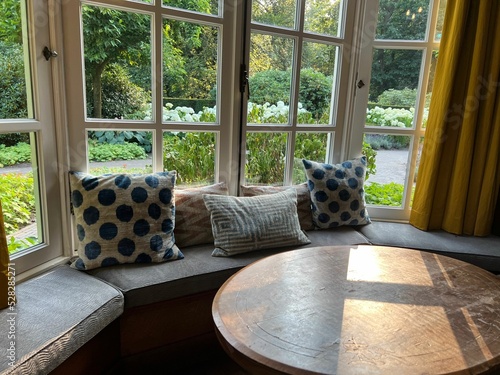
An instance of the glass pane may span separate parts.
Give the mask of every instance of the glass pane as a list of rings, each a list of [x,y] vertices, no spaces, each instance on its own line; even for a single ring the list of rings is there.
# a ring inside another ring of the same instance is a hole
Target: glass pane
[[[88,141],[89,173],[96,175],[108,173],[148,173],[152,172],[152,132],[138,131],[119,131],[108,129],[102,129],[94,131],[88,131]]]
[[[430,104],[435,76],[436,67],[438,58],[438,51],[436,50],[432,52],[431,64],[428,83],[426,93],[424,106],[424,110],[422,122],[422,127],[425,128],[427,123],[429,111]]]
[[[195,1],[183,0],[163,0],[163,5],[201,13],[206,14],[210,14],[215,15],[219,14],[219,0],[199,0]]]
[[[402,0],[398,1],[390,0],[380,0],[379,6],[377,26],[375,39],[410,40],[424,40],[425,38],[428,15],[429,7],[429,0]]]
[[[342,0],[306,0],[305,11],[304,30],[310,32],[334,36],[339,36],[341,29],[341,18]]]
[[[217,95],[217,74],[218,70],[217,59],[219,28],[180,21],[164,19],[163,46],[163,97],[164,101],[163,122],[173,121],[194,122],[216,122],[215,110]]]
[[[251,19],[253,23],[258,23],[287,28],[294,28],[296,12],[296,0],[252,0],[252,17]]]
[[[291,91],[291,72],[294,44],[293,39],[261,34],[251,34],[250,54],[249,87],[250,97],[248,105],[248,123],[254,123],[283,124],[289,122],[289,107]]]
[[[8,119],[33,118],[33,111],[31,105],[31,88],[27,83],[26,78],[30,73],[29,66],[29,60],[26,53],[28,46],[23,44],[28,40],[23,38],[22,34],[21,7],[21,2],[18,0],[11,0],[7,2],[3,1],[0,4],[0,90],[1,94],[0,98],[0,119]]]
[[[176,185],[183,186],[207,185],[215,183],[215,163],[217,144],[217,135],[213,132],[164,132],[163,139],[163,167],[165,171],[177,170],[177,180]]]
[[[115,119],[130,119],[141,120],[151,117],[151,105],[152,101],[151,86],[151,17],[147,15],[87,5],[82,5],[85,67],[87,117],[92,118]]]
[[[446,8],[447,2],[447,0],[440,0],[439,3],[438,16],[435,33],[435,38],[436,42],[441,40],[443,27]]]
[[[391,135],[381,134],[365,134],[365,140],[375,152],[375,163],[371,169],[370,158],[368,158],[368,174],[365,187],[367,203],[380,206],[394,206],[401,207],[403,203],[405,181],[406,181],[408,159],[409,155],[410,136]],[[366,154],[366,145],[363,152]]]
[[[41,218],[39,210],[37,180],[36,156],[35,149],[35,133],[11,133],[0,135],[0,198],[2,205],[9,252],[12,254],[28,248],[43,241],[41,229]]]
[[[283,185],[284,181],[287,139],[288,133],[275,133],[253,132],[248,132],[246,136],[246,153],[245,176],[246,184],[277,185]]]
[[[412,192],[411,196],[410,207],[412,206],[414,196],[415,188],[417,180],[420,162],[421,160],[422,151],[423,149],[424,137],[420,137],[419,143],[418,146],[418,151],[415,169],[414,177],[411,185],[412,187]]]
[[[338,52],[338,46],[319,43],[304,42],[302,53],[302,68],[300,74],[300,81],[298,114],[298,123],[303,124],[327,124],[331,123],[330,118],[333,96],[332,97],[333,81],[335,76]]]
[[[420,68],[422,61],[422,50],[374,49],[368,108],[366,122],[368,126],[412,127],[413,123],[419,80]]]
[[[333,133],[315,133],[297,132],[296,137],[294,155],[294,161],[292,177],[292,184],[299,184],[307,181],[302,160],[305,159],[323,163],[327,161],[327,154],[328,146],[330,143],[330,138],[333,137]]]

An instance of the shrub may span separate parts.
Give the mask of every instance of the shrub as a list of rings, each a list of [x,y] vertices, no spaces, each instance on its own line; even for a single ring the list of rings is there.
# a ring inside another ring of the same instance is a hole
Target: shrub
[[[325,116],[328,118],[331,95],[332,79],[313,69],[302,69],[300,73],[300,86],[299,99],[305,109],[311,114],[313,119],[319,121]],[[250,93],[252,102],[261,104],[268,103],[289,103],[290,88],[291,82],[291,75],[290,71],[273,70],[269,70],[256,73],[249,78]],[[311,123],[311,121],[305,122],[300,123]]]
[[[142,147],[147,153],[151,152],[152,146],[151,142],[152,138],[152,133],[144,131],[89,131],[89,139],[94,140],[101,144],[116,144],[135,143]]]
[[[390,89],[385,91],[377,97],[377,104],[381,105],[394,106],[414,107],[416,102],[417,92],[418,90],[414,89],[405,88],[401,90]]]
[[[101,144],[94,142],[90,142],[89,147],[89,161],[100,161],[125,160],[146,159],[147,156],[143,148],[138,145],[133,143],[115,144]]]
[[[163,162],[164,170],[176,170],[178,178],[179,184],[206,183],[213,183],[215,178],[215,134],[210,132],[179,132],[175,133],[171,132],[167,132],[164,136],[163,141],[164,146],[163,157]]]
[[[31,172],[26,174],[9,173],[0,175],[0,199],[2,203],[4,217],[5,229],[8,236],[32,222],[36,211],[35,207],[34,186],[33,175]]]
[[[29,143],[30,139],[29,137],[29,133],[23,133],[15,132],[17,133],[12,133],[0,134],[0,145],[9,146],[14,146],[21,142],[28,143]]]
[[[22,45],[15,43],[7,43],[0,40],[0,49],[2,52],[0,55],[0,92],[2,93],[0,103],[0,119],[10,119],[25,118],[28,116],[27,105],[26,83],[24,69],[24,59]]]
[[[10,166],[31,161],[31,147],[28,143],[20,142],[16,146],[2,147],[4,145],[0,145],[0,167]]]
[[[382,184],[374,182],[365,185],[365,197],[366,203],[375,205],[392,206],[401,206],[403,201],[404,185],[391,182],[387,184]]]

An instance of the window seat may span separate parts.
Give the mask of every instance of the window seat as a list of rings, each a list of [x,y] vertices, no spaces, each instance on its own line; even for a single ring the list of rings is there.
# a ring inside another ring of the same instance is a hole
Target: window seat
[[[0,346],[3,350],[0,359],[0,371],[4,374],[47,374],[58,367],[78,349],[107,327],[123,313],[124,295],[114,287],[86,274],[66,266],[60,266],[40,276],[22,283],[16,286],[16,297],[18,302],[12,312],[7,308],[0,311]],[[9,355],[15,354],[17,361],[11,366]],[[12,345],[13,351],[8,351]],[[9,337],[8,332],[14,336]]]
[[[78,271],[65,266],[57,268],[40,277],[22,283],[16,289],[19,302],[17,306],[16,349],[19,359],[14,367],[9,367],[6,358],[1,359],[2,374],[18,373],[27,374],[64,373],[77,355],[83,352],[78,359],[80,366],[71,366],[71,374],[88,373],[88,366],[95,364],[95,352],[109,356],[109,361],[91,373],[128,374],[152,372],[162,365],[174,370],[175,364],[211,355],[207,348],[217,346],[211,315],[211,303],[218,288],[233,274],[243,267],[259,259],[291,248],[257,251],[226,258],[210,256],[214,245],[209,244],[182,248],[186,259],[150,265],[122,265],[95,269],[87,272]],[[423,232],[407,224],[374,222],[369,225],[357,228],[349,227],[307,232],[311,242],[307,247],[330,245],[356,245],[369,244],[405,247],[434,252],[463,260],[500,274],[500,237],[492,236],[484,238],[456,236],[441,231]],[[3,332],[7,332],[8,310],[1,310],[0,316]],[[0,340],[0,345],[5,348],[9,341],[6,334]]]

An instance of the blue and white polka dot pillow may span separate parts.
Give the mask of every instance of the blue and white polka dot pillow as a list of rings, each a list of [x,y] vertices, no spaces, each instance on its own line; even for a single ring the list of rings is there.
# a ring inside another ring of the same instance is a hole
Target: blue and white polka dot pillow
[[[345,225],[362,225],[371,223],[366,207],[365,201],[364,182],[366,167],[366,157],[361,157],[338,164],[333,165],[306,160],[303,160],[309,190],[311,195],[313,223],[317,228],[330,228]]]
[[[79,172],[70,172],[71,200],[75,217],[78,257],[72,264],[72,267],[83,270],[126,263],[143,263],[160,262],[184,258],[183,254],[175,244],[173,232],[175,223],[174,191],[176,176],[176,171],[143,175],[133,174],[110,174],[95,176]]]

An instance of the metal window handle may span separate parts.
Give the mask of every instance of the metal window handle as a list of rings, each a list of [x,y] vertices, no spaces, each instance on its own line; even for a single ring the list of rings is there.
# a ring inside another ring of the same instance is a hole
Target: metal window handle
[[[364,85],[365,87],[365,83],[361,80],[359,80],[357,84],[357,87],[361,89]]]
[[[50,58],[55,58],[59,55],[58,54],[56,51],[52,50],[50,50],[46,45],[42,52],[46,60],[49,61]]]

